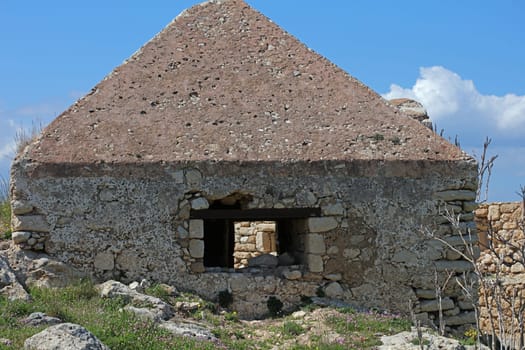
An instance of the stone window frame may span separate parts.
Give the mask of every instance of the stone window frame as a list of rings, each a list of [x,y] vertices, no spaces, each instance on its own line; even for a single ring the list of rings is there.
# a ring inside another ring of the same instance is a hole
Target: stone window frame
[[[196,270],[192,268],[193,273],[201,273],[206,272],[206,268],[203,263],[205,248],[204,235],[204,221],[214,216],[207,215],[213,211],[221,217],[234,221],[244,221],[267,220],[277,221],[289,220],[300,226],[302,231],[300,235],[304,236],[304,240],[302,246],[304,250],[300,265],[305,267],[310,273],[321,274],[324,272],[324,262],[323,257],[326,253],[326,247],[324,233],[331,231],[339,227],[339,222],[332,216],[323,216],[320,208],[281,208],[277,209],[250,209],[232,210],[228,209],[222,210],[213,209],[191,210],[188,222],[188,235],[189,239],[188,252],[192,265],[196,262],[205,268]],[[290,213],[287,215],[281,215],[286,212]]]

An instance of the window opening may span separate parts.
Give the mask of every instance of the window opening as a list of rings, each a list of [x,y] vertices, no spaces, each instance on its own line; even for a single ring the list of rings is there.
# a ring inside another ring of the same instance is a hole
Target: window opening
[[[304,244],[306,233],[306,218],[320,215],[320,208],[260,209],[242,209],[241,201],[237,197],[236,201],[224,200],[212,202],[208,209],[190,211],[190,218],[203,220],[204,240],[204,266],[208,268],[231,268],[240,269],[250,267],[269,267],[293,265],[304,263]]]

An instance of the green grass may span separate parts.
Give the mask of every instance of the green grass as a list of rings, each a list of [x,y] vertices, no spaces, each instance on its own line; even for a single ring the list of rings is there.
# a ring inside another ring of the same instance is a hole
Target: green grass
[[[11,231],[10,227],[11,219],[11,209],[9,200],[7,198],[3,198],[5,199],[0,200],[0,239],[10,239],[11,237]]]
[[[30,289],[31,301],[10,301],[0,296],[0,336],[9,339],[14,343],[8,348],[0,344],[0,349],[20,349],[27,338],[39,332],[45,327],[30,327],[19,321],[33,312],[42,312],[60,318],[64,321],[82,325],[113,350],[140,349],[156,350],[165,349],[270,349],[276,344],[285,345],[290,349],[303,350],[309,349],[328,350],[351,349],[371,349],[380,344],[379,336],[383,334],[393,334],[411,328],[408,321],[395,316],[372,312],[360,313],[350,309],[329,309],[315,310],[316,314],[322,313],[325,317],[312,320],[308,318],[294,319],[290,316],[266,319],[263,324],[258,323],[252,324],[238,319],[237,314],[232,311],[227,313],[219,313],[201,299],[186,293],[178,296],[171,301],[202,301],[198,311],[187,317],[206,324],[220,341],[216,342],[201,341],[185,337],[176,336],[148,321],[139,319],[131,313],[121,310],[127,303],[121,298],[107,299],[100,298],[91,282],[85,281],[60,289],[34,288]],[[148,292],[170,299],[160,288],[153,286]],[[299,336],[308,340],[308,345],[295,344]],[[312,329],[323,325],[322,331],[310,333]],[[260,334],[261,328],[265,331],[264,336]]]
[[[90,331],[113,350],[136,349],[215,349],[217,344],[175,336],[150,322],[137,319],[133,314],[120,310],[125,305],[122,299],[103,299],[98,297],[91,283],[85,282],[63,289],[44,289],[37,288],[30,291],[33,300],[29,302],[20,301],[12,302],[0,296],[0,334],[14,343],[10,349],[23,348],[23,343],[25,339],[41,331],[43,327],[31,327],[23,324],[19,321],[33,312],[39,311],[60,318],[64,321],[80,324]]]
[[[0,239],[7,239],[11,238],[11,206],[9,202],[9,180],[3,177],[0,177]]]
[[[371,348],[381,344],[378,334],[385,335],[390,335],[410,330],[411,323],[407,320],[394,315],[372,312],[360,313],[348,308],[349,309],[341,309],[341,314],[337,316],[332,316],[327,319],[328,324],[338,333],[344,335],[344,342],[349,348],[364,349]]]
[[[291,337],[294,337],[299,335],[305,332],[305,331],[301,325],[294,321],[285,321],[282,327],[282,331],[283,335]]]

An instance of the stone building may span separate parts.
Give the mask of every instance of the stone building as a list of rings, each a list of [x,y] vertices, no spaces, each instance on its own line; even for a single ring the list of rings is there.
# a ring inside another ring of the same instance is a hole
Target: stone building
[[[459,242],[440,213],[445,205],[457,211],[466,228],[472,226],[476,181],[476,161],[398,109],[350,75],[310,49],[241,0],[209,1],[186,11],[55,120],[16,159],[12,168],[13,239],[21,248],[42,251],[97,278],[127,281],[145,279],[172,284],[214,299],[221,290],[231,290],[236,311],[248,317],[265,314],[267,297],[276,296],[288,307],[298,303],[302,297],[321,293],[360,305],[406,312],[408,298],[416,302],[420,318],[432,318],[437,310],[434,293],[434,271],[441,275],[445,270],[466,271],[470,265],[420,233],[423,226]],[[247,267],[234,269],[235,223],[269,221],[275,224],[274,251],[249,259]],[[471,316],[456,287],[445,290],[445,311],[452,325]]]

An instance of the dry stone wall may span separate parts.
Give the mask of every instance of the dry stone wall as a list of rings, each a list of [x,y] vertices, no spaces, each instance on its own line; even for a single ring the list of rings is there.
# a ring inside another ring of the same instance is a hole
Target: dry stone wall
[[[43,251],[57,259],[89,273],[99,280],[117,279],[126,282],[144,279],[172,284],[183,290],[192,290],[209,299],[215,299],[220,291],[229,290],[233,296],[233,308],[245,317],[257,317],[267,312],[266,302],[271,295],[279,298],[286,308],[299,304],[302,296],[314,296],[319,293],[362,306],[406,312],[409,298],[415,303],[418,317],[430,321],[436,319],[435,271],[441,280],[449,270],[459,274],[470,269],[468,264],[441,244],[421,233],[421,227],[427,227],[454,244],[460,245],[457,234],[441,216],[445,205],[460,215],[464,229],[471,228],[476,186],[475,163],[410,163],[344,162],[290,163],[292,164],[233,163],[223,167],[214,163],[162,164],[141,168],[134,165],[109,165],[91,166],[83,175],[78,168],[58,173],[21,162],[13,167],[12,197],[17,208],[13,220],[15,242],[25,248]],[[294,260],[284,264],[249,266],[245,268],[210,268],[204,265],[206,220],[190,218],[193,211],[207,210],[215,204],[241,197],[243,209],[319,208],[319,216],[289,220],[287,229],[293,239],[292,250]],[[462,299],[460,289],[451,286],[444,291],[446,323],[452,326],[473,322],[471,307]]]
[[[523,312],[521,308],[525,303],[525,282],[524,255],[525,239],[524,202],[497,203],[483,204],[476,211],[476,222],[480,236],[480,245],[482,249],[478,263],[491,287],[487,289],[482,286],[480,290],[479,300],[480,306],[480,327],[482,331],[491,334],[493,325],[497,333],[502,329],[508,338],[517,340],[519,335],[519,315]],[[499,283],[489,283],[492,281],[499,281]]]
[[[277,255],[277,246],[276,225],[275,221],[244,221],[242,222],[236,222],[234,226],[235,231],[234,262],[234,266],[236,269],[247,267],[250,259],[265,254],[270,254]]]

